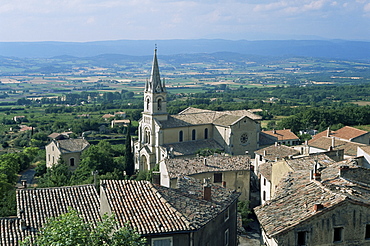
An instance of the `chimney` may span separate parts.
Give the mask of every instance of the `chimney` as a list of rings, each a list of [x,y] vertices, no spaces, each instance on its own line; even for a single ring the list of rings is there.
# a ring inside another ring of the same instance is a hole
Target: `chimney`
[[[152,174],[152,184],[154,185],[158,185],[159,187],[160,183],[160,172],[156,171],[153,171]]]
[[[274,128],[272,131],[273,134],[276,134],[276,130]]]
[[[204,158],[203,161],[204,161],[204,165],[207,166],[207,158]]]
[[[203,199],[207,201],[211,201],[211,186],[208,186],[206,183],[203,187]]]
[[[345,165],[341,165],[339,168],[339,176],[342,177],[343,176],[345,171],[348,170],[349,170],[349,166]]]
[[[277,147],[279,145],[278,142],[275,142],[275,147]]]
[[[313,207],[313,211],[316,212],[324,208],[324,206],[320,203],[315,203]]]
[[[21,180],[21,185],[22,183],[23,188],[27,188],[27,180]]]
[[[327,132],[327,137],[330,137],[330,127],[328,127]]]
[[[222,185],[225,189],[226,187],[226,181],[222,181]]]
[[[335,144],[335,139],[336,138],[332,137],[332,144],[331,145],[334,150]]]

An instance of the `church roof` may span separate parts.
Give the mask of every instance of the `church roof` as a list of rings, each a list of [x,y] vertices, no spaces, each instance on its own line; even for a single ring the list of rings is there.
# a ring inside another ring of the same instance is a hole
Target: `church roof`
[[[213,139],[205,139],[201,140],[197,140],[193,141],[181,142],[169,144],[163,144],[162,146],[168,150],[172,149],[173,153],[172,153],[175,157],[178,156],[189,155],[193,155],[200,149],[206,149],[204,148],[223,150],[223,148],[218,142]]]
[[[164,161],[170,178],[176,178],[181,175],[192,175],[201,173],[212,172],[220,172],[233,171],[250,170],[250,158],[246,155],[240,155],[236,156],[217,156],[199,157],[186,159],[180,158],[165,159]]]
[[[122,180],[102,180],[102,186],[107,196],[108,203],[112,211],[116,214],[116,218],[122,226],[129,220],[131,226],[135,228],[137,232],[143,235],[177,232],[185,232],[199,229],[216,217],[234,202],[238,198],[240,194],[216,185],[211,185],[211,201],[203,200],[203,184],[199,180],[183,177],[178,180],[178,188],[174,189],[161,186],[156,186],[146,181]]]
[[[242,118],[247,117],[253,120],[257,120],[261,119],[261,117],[250,112],[246,110],[224,111],[215,111],[195,108],[189,107],[176,115],[172,115],[168,117],[168,120],[164,121],[159,121],[163,128],[168,128],[181,127],[195,125],[215,124],[216,125],[229,126],[233,124]]]

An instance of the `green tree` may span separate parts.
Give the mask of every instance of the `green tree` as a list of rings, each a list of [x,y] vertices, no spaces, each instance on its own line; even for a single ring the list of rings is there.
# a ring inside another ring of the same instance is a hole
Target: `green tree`
[[[52,187],[67,186],[73,184],[71,183],[72,173],[68,166],[60,159],[57,164],[55,164],[52,168],[48,168],[45,174],[39,179],[38,183],[39,187]]]
[[[131,149],[131,140],[130,129],[130,125],[129,123],[127,130],[125,146],[125,156],[124,154],[125,160],[125,170],[127,175],[132,176],[134,173],[135,169],[134,162],[134,158],[133,153]]]
[[[146,245],[146,239],[142,237],[137,233],[127,224],[123,227],[116,229],[118,224],[114,218],[114,216],[104,216],[102,221],[98,222],[96,226],[89,222],[85,222],[81,216],[76,210],[70,209],[70,211],[55,218],[50,218],[37,235],[33,244],[31,243],[31,239],[27,238],[21,245],[26,246],[31,245],[46,246],[61,245],[66,246],[70,245],[77,246],[87,245],[92,246],[142,246]]]

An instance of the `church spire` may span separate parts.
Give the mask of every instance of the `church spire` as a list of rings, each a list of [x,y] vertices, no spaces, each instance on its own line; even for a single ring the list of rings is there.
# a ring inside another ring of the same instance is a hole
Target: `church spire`
[[[148,91],[155,93],[165,92],[165,87],[164,83],[162,84],[160,77],[159,68],[157,58],[157,48],[155,48],[154,52],[154,56],[153,60],[151,73],[150,80],[146,82],[145,90]]]

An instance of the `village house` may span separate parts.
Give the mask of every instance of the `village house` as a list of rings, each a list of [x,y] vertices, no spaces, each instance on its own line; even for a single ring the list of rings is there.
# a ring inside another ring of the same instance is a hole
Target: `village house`
[[[275,192],[281,180],[285,178],[289,173],[294,172],[301,170],[310,170],[315,165],[319,165],[320,167],[324,167],[331,164],[335,162],[334,160],[330,158],[327,154],[323,153],[313,154],[305,156],[294,156],[274,162],[267,162],[261,165],[259,170],[260,172],[260,185],[261,203],[263,204],[267,201],[274,197]]]
[[[128,119],[124,119],[122,120],[112,120],[111,123],[111,128],[114,128],[115,126],[122,127],[126,127],[130,124],[130,120]]]
[[[85,185],[36,189],[17,189],[17,218],[0,218],[0,244],[4,246],[15,246],[27,236],[33,237],[38,230],[44,225],[48,218],[58,216],[67,212],[69,208],[77,210],[85,220],[94,224],[101,219],[101,215],[114,213],[119,226],[124,226],[129,221],[131,226],[140,234],[147,238],[149,245],[184,246],[192,245],[196,246],[211,245],[237,245],[237,203],[240,193],[213,184],[204,184],[200,181],[187,177],[183,177],[178,179],[178,188],[174,189],[152,184],[146,181],[122,180],[101,180],[100,198],[94,185]]]
[[[289,129],[285,129],[283,130],[279,130],[261,131],[260,136],[260,146],[269,145],[275,144],[277,142],[278,144],[285,145],[299,145],[300,143],[300,139]]]
[[[369,208],[370,202],[370,169],[359,167],[356,159],[348,159],[343,161],[334,163],[327,166],[320,166],[314,165],[310,171],[302,170],[291,172],[282,181],[272,199],[264,204],[254,209],[261,226],[263,243],[270,246],[283,245],[370,245],[370,212]]]
[[[71,139],[53,140],[45,147],[46,151],[46,167],[50,168],[58,162],[60,158],[62,160],[73,170],[77,168],[80,162],[82,152],[89,147],[89,143],[84,139]]]
[[[190,158],[183,158],[165,159],[160,162],[160,185],[167,187],[176,188],[177,186],[178,177],[187,176],[201,180],[207,179],[212,183],[218,185],[234,190],[241,193],[240,200],[249,201],[250,197],[250,159],[248,155],[230,156],[224,156],[218,155],[216,156]]]
[[[357,148],[357,157],[363,157],[364,159],[363,163],[363,167],[370,168],[370,146],[361,146]]]
[[[188,108],[176,115],[169,115],[167,111],[167,95],[165,81],[161,80],[159,70],[156,49],[155,51],[150,79],[145,83],[144,98],[144,110],[141,118],[139,122],[138,133],[138,139],[134,144],[134,152],[135,168],[141,170],[150,170],[164,158],[187,157],[194,156],[199,149],[209,148],[221,150],[232,155],[253,154],[255,150],[259,148],[259,139],[260,125],[259,121],[261,117],[246,110],[226,111],[221,112],[194,108]]]
[[[323,137],[323,136],[330,137],[334,138],[335,140],[339,140],[352,142],[369,145],[370,143],[370,132],[362,130],[353,127],[347,126],[342,127],[342,128],[335,131],[330,130],[330,128],[322,132],[321,132],[314,136],[312,140]]]
[[[310,153],[314,153],[325,152],[329,150],[343,150],[344,152],[344,157],[345,159],[352,158],[357,156],[357,151],[358,147],[363,147],[367,146],[366,144],[356,143],[358,142],[353,142],[345,140],[337,139],[336,137],[320,136],[322,137],[317,137],[312,139],[308,141],[309,151]]]

